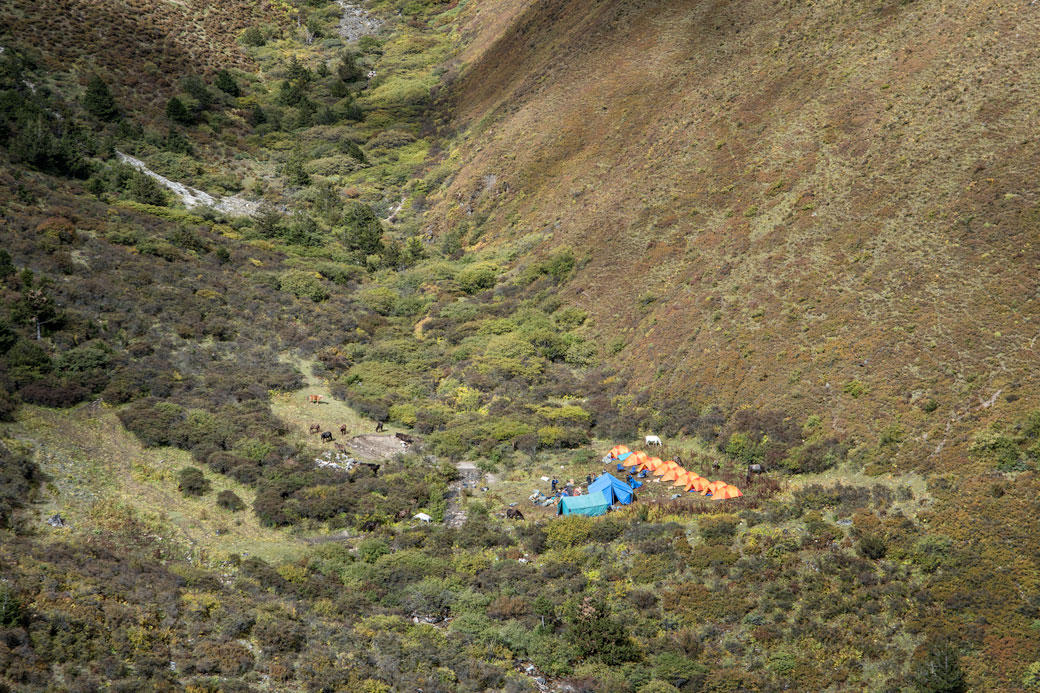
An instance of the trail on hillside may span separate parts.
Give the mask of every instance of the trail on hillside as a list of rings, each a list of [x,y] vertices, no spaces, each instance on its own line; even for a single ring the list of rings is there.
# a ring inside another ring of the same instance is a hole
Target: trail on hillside
[[[340,36],[348,42],[353,42],[364,36],[376,33],[382,26],[382,22],[372,16],[360,6],[342,0],[338,0],[338,4],[342,7],[344,13],[340,21],[338,29]]]
[[[259,207],[259,202],[247,200],[237,196],[221,197],[211,195],[205,192],[166,178],[149,169],[143,161],[117,150],[116,153],[120,160],[155,180],[178,196],[182,203],[190,209],[200,207],[210,207],[220,212],[237,216],[249,216],[255,213]]]

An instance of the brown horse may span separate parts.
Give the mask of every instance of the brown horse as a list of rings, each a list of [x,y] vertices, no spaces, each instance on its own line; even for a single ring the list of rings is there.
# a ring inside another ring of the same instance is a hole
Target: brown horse
[[[321,429],[320,425],[316,423],[312,423],[309,427],[309,434],[321,433]]]
[[[347,433],[347,428],[345,424],[340,425],[340,433],[345,436]]]

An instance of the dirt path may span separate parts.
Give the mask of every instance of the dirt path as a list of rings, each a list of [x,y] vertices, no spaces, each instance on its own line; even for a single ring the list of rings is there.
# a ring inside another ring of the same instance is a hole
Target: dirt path
[[[461,526],[466,520],[466,512],[464,505],[467,498],[462,491],[467,488],[473,490],[477,489],[483,484],[484,474],[477,468],[473,462],[458,462],[455,467],[459,472],[459,479],[450,485],[447,496],[448,500],[448,506],[444,516],[444,521],[448,526],[457,527]]]

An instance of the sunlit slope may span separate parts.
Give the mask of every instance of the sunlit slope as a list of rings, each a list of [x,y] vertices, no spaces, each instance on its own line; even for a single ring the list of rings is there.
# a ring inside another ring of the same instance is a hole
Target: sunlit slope
[[[547,247],[566,245],[589,259],[566,292],[596,317],[604,346],[622,336],[626,346],[609,359],[662,399],[682,395],[726,408],[775,408],[800,417],[816,413],[835,430],[874,439],[883,431],[904,431],[902,454],[918,464],[957,439],[965,420],[1006,415],[1035,404],[1040,218],[1034,173],[1040,166],[1037,144],[1040,15],[1024,4],[994,3],[588,2],[504,2],[471,7],[469,41],[451,97],[465,143],[454,155],[461,169],[434,206],[441,230],[483,223],[485,240],[541,232]]]

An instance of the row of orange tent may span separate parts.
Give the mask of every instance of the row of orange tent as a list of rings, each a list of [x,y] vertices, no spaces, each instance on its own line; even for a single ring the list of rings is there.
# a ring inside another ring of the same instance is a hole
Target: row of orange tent
[[[686,470],[674,460],[664,461],[657,457],[653,457],[642,451],[632,451],[625,446],[619,445],[610,450],[609,457],[623,462],[628,466],[637,466],[637,473],[647,469],[655,476],[661,477],[661,482],[672,482],[674,486],[683,487],[686,492],[694,491],[711,496],[713,500],[719,500],[739,497],[743,495],[738,488],[720,480],[711,481],[693,472]]]

